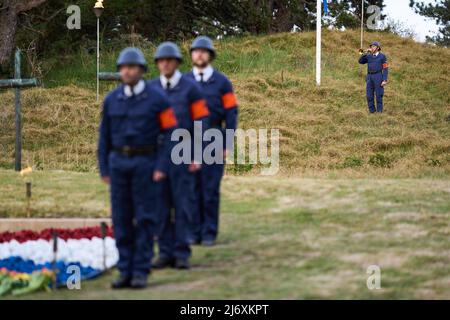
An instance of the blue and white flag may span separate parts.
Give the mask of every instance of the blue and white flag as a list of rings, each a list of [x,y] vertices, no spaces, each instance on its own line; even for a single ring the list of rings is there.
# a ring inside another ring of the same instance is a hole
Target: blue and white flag
[[[324,14],[327,15],[328,15],[329,12],[328,7],[328,0],[323,0],[324,10]]]

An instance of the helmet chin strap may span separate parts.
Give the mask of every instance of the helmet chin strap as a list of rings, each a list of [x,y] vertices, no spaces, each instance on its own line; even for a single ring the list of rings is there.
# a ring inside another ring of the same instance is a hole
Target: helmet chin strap
[[[179,69],[176,69],[174,70],[170,73],[164,75],[164,77],[166,77],[168,79],[172,78],[177,71]]]
[[[130,84],[130,87],[133,88],[139,83],[141,79],[139,79],[133,83]]]
[[[131,83],[125,83],[123,84],[129,87],[133,90],[136,85],[138,84],[141,79],[139,77],[139,79]]]
[[[201,64],[194,64],[194,66],[201,70],[203,70],[207,68],[210,64],[211,63],[207,62],[206,63],[199,65]]]

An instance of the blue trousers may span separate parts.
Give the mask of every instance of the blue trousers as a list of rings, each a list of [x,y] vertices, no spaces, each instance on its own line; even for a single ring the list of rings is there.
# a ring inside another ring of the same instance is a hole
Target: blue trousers
[[[159,223],[158,214],[155,204],[157,199],[159,184],[153,182],[152,177],[156,160],[154,156],[144,156],[128,157],[112,152],[109,157],[110,174],[111,184],[110,188],[111,194],[112,218],[116,244],[119,254],[119,260],[117,266],[121,274],[126,276],[141,275],[147,275],[150,271],[153,254],[153,239],[158,230]]]
[[[189,243],[189,235],[190,223],[194,208],[193,209],[192,194],[194,191],[195,173],[189,173],[187,165],[176,165],[170,164],[169,173],[167,179],[162,182],[162,192],[161,196],[162,200],[159,207],[162,220],[160,233],[158,237],[159,252],[160,258],[167,259],[188,259],[191,255],[191,251]]]
[[[366,78],[366,92],[369,110],[372,113],[379,112],[379,113],[383,112],[383,104],[384,88],[380,85],[383,81],[383,76],[382,72],[377,74],[368,74]],[[376,109],[375,106],[375,94],[376,96]]]
[[[218,234],[219,222],[220,189],[220,186],[224,171],[224,164],[212,164],[210,165],[202,164],[202,170],[196,174],[195,189],[193,195],[197,196],[196,202],[197,204],[197,209],[194,213],[192,224],[191,238],[196,241],[209,240],[215,240]]]

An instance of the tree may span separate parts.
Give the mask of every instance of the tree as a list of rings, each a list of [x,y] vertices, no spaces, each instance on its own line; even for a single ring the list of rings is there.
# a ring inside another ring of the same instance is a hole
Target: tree
[[[147,0],[117,0],[105,2],[106,8],[101,18],[102,38],[105,43],[123,45],[124,36],[136,33],[153,42],[191,38],[199,34],[205,34],[214,37],[227,35],[262,34],[291,31],[295,26],[302,31],[314,30],[316,26],[316,0]],[[68,30],[66,23],[67,17],[66,8],[75,1],[69,0],[0,0],[3,4],[0,8],[0,61],[4,63],[10,56],[16,42],[19,47],[32,47],[36,56],[41,57],[50,51],[52,56],[63,56],[79,49],[81,45],[89,50],[95,46],[96,32],[96,18],[92,11],[94,0],[79,0],[75,3],[80,7],[82,20],[81,30]],[[329,2],[331,18],[327,22],[340,27],[355,28],[360,26],[361,0],[335,0]],[[384,0],[364,0],[366,6],[377,5],[382,9]],[[26,10],[28,14],[19,14]],[[18,3],[22,6],[19,11]]]
[[[15,43],[15,38],[16,32],[18,27],[19,15],[36,7],[47,1],[45,0],[4,0],[0,2],[0,65],[4,65],[8,61],[10,56],[14,49]]]
[[[434,19],[439,26],[440,24],[439,33],[441,34],[431,37],[427,36],[427,40],[436,44],[448,47],[450,44],[450,0],[443,0],[437,1],[433,4],[429,4],[427,5],[422,2],[419,2],[414,0],[410,0],[410,5],[416,12],[423,16]]]
[[[238,1],[243,8],[240,23],[242,30],[252,33],[290,32],[294,26],[299,27],[301,31],[314,30],[316,25],[316,0],[299,0],[295,1],[289,0],[247,0],[245,1]],[[329,3],[330,15],[333,19],[332,25],[339,27],[355,28],[360,26],[361,12],[361,0],[335,0]],[[377,5],[382,10],[384,7],[384,0],[365,0],[365,9],[372,5]],[[386,17],[381,15],[381,21]],[[364,18],[368,19],[367,14]]]
[[[334,24],[337,28],[345,27],[348,28],[356,28],[360,27],[362,14],[362,0],[337,0],[339,1],[334,1],[329,4],[330,10],[330,15],[335,19]],[[364,17],[366,22],[369,18],[369,16],[367,13],[367,8],[372,5],[378,6],[382,11],[385,6],[384,4],[384,0],[365,0],[364,3],[365,12]],[[384,20],[386,15],[381,15],[379,20]]]

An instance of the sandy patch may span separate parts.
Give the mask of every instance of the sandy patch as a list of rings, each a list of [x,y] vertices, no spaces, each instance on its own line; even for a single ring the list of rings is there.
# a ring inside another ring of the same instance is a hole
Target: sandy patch
[[[362,253],[354,253],[342,255],[338,257],[338,259],[345,262],[357,264],[365,271],[368,267],[372,265],[376,265],[381,268],[399,268],[403,266],[407,262],[409,258],[408,256],[393,252],[381,252],[376,254]]]

